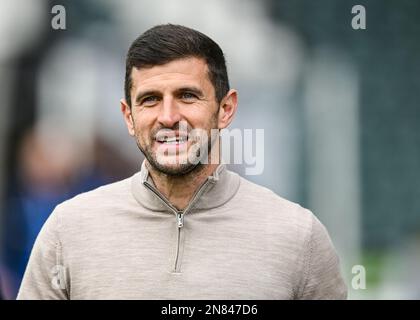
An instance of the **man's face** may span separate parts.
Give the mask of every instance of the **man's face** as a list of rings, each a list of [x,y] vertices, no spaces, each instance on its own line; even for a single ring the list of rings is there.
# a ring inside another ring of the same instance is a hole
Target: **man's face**
[[[216,99],[214,88],[208,77],[208,67],[204,60],[192,57],[173,61],[163,65],[139,69],[133,68],[131,75],[132,79],[131,99],[132,103],[130,117],[129,110],[123,110],[130,134],[135,136],[137,144],[150,164],[158,171],[172,175],[180,175],[192,171],[197,165],[197,161],[190,161],[197,158],[197,147],[211,147],[211,129],[217,129],[219,105]],[[203,134],[207,135],[208,139],[199,139]],[[199,132],[199,134],[192,138],[192,132]]]

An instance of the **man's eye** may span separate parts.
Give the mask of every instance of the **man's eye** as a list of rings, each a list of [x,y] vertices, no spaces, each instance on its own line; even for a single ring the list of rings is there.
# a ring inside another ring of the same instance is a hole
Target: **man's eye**
[[[182,99],[186,100],[190,100],[198,98],[197,97],[197,96],[193,94],[188,92],[184,92],[184,94],[183,92],[181,96],[182,98]]]
[[[158,100],[159,99],[155,96],[147,96],[149,97],[145,97],[141,102],[141,104],[151,105],[157,102]]]

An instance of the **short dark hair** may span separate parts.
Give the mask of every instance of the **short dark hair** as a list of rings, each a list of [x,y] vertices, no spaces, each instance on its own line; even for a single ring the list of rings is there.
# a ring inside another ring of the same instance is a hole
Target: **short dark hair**
[[[164,25],[158,25],[146,31],[135,40],[131,45],[128,51],[126,59],[125,92],[125,99],[131,108],[131,98],[130,93],[132,86],[132,81],[131,74],[133,67],[140,69],[168,63],[174,60],[190,57],[202,58],[206,61],[209,72],[209,78],[215,90],[216,99],[220,103],[229,90],[229,83],[224,55],[219,45],[203,33],[181,25],[166,24]]]

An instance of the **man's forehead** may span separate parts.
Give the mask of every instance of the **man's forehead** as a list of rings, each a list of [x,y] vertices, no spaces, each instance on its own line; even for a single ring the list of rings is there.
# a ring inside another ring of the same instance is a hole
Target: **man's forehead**
[[[144,68],[133,68],[131,73],[133,86],[144,85],[151,83],[169,80],[179,80],[177,79],[196,81],[200,81],[208,80],[208,67],[204,59],[193,57],[174,60],[165,64]]]

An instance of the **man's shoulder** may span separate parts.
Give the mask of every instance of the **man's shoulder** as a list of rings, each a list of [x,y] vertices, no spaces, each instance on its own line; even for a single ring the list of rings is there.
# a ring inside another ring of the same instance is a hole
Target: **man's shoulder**
[[[253,201],[271,206],[279,207],[283,208],[287,210],[307,210],[301,206],[297,203],[287,199],[279,195],[272,190],[267,187],[261,185],[251,181],[241,176],[241,182],[239,192],[240,196],[242,200]]]
[[[77,211],[78,212],[93,209],[103,209],[104,207],[117,205],[119,203],[123,203],[132,198],[130,189],[132,176],[121,180],[103,185],[92,190],[85,192],[79,194],[61,203],[57,206],[55,211],[61,212],[65,212],[69,210],[73,212]]]
[[[265,221],[269,221],[274,224],[279,224],[285,226],[297,226],[306,230],[311,229],[313,221],[316,217],[310,210],[302,206],[298,203],[287,199],[275,193],[275,192],[268,188],[253,182],[241,176],[241,182],[237,198],[245,210],[256,213]]]

